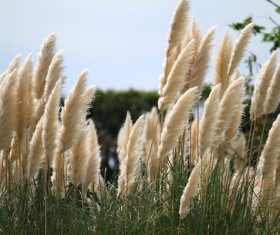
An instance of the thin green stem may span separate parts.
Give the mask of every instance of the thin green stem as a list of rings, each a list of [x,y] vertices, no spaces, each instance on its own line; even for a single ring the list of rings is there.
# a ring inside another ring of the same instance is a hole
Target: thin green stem
[[[258,156],[257,154],[258,158],[259,160],[261,149],[262,149],[262,145],[264,133],[267,120],[267,116],[268,116],[266,113],[265,117],[262,130],[261,137],[258,149]]]

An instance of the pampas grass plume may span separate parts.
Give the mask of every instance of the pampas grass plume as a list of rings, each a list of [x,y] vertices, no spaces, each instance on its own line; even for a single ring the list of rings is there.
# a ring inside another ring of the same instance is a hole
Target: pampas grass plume
[[[219,145],[222,140],[223,135],[225,134],[230,127],[231,124],[235,114],[235,110],[240,108],[242,105],[244,99],[245,93],[245,81],[243,77],[241,77],[235,81],[231,84],[229,86],[223,96],[220,102],[218,112],[218,122],[216,136],[217,134],[218,140],[217,145]]]
[[[122,127],[119,132],[118,136],[117,145],[117,149],[118,159],[120,163],[119,165],[119,169],[124,175],[125,169],[125,160],[127,156],[127,145],[131,131],[133,126],[130,114],[131,113],[127,112],[126,118],[124,123]],[[119,176],[118,179],[118,188],[122,189],[124,188],[125,180],[124,176]]]
[[[206,150],[213,145],[215,138],[215,131],[217,123],[218,117],[218,106],[220,97],[221,85],[222,84],[217,84],[217,85],[213,87],[211,92],[208,98],[205,102],[204,105],[204,109],[202,117],[200,123],[199,133],[200,151],[201,156],[203,156]]]
[[[183,50],[177,59],[167,79],[167,82],[162,91],[162,96],[159,100],[158,102],[158,106],[160,110],[164,110],[168,108],[169,106],[175,102],[179,95],[182,88],[180,85],[183,84],[184,79],[185,75],[189,68],[188,65],[189,64],[191,59],[192,59],[194,45],[194,41],[192,40]]]
[[[119,192],[119,195],[123,196],[127,196],[131,193],[133,186],[136,181],[136,177],[138,176],[140,172],[141,162],[141,150],[140,145],[139,143],[141,139],[140,137],[142,133],[143,129],[144,121],[144,117],[143,115],[138,118],[138,119],[133,126],[133,127],[129,136],[129,139],[127,145],[127,157],[126,157],[124,162],[125,166],[126,167],[122,168],[123,172],[121,172],[119,177],[124,177],[124,188],[118,188]]]
[[[280,98],[280,64],[278,64],[276,70],[275,70],[273,75],[272,80],[268,89],[267,94],[264,105],[264,112],[265,114],[269,114],[273,112],[277,109]]]
[[[86,191],[91,183],[95,184],[94,185],[94,189],[97,190],[100,186],[99,177],[101,177],[99,173],[100,173],[101,158],[100,155],[100,147],[98,143],[97,133],[93,121],[89,121],[89,123],[87,127],[87,136],[89,153],[87,159],[86,166],[85,164],[85,169],[84,182],[82,182],[84,186],[84,191]]]
[[[43,154],[42,137],[43,125],[43,121],[44,117],[42,117],[36,126],[35,132],[34,133],[30,142],[30,150],[27,161],[26,171],[26,175],[28,180],[32,180],[38,174],[42,160]]]
[[[36,99],[40,99],[43,94],[45,85],[45,80],[47,76],[48,70],[54,55],[56,39],[56,34],[52,33],[45,39],[42,45],[41,50],[38,56],[38,60],[34,76],[34,89],[35,97]]]
[[[180,219],[182,219],[186,217],[190,210],[190,206],[189,208],[191,198],[197,195],[198,193],[200,183],[201,165],[201,161],[198,162],[198,163],[192,171],[188,180],[188,182],[184,190],[180,200],[180,207],[179,211]]]
[[[166,118],[161,135],[161,142],[158,151],[158,155],[157,153],[158,158],[162,159],[174,148],[178,141],[179,136],[183,134],[184,128],[188,120],[189,112],[190,112],[195,100],[198,98],[198,88],[194,87],[186,91],[178,100]]]
[[[195,54],[195,59],[192,70],[192,74],[189,83],[189,87],[193,87],[197,86],[201,94],[204,81],[204,79],[207,69],[209,65],[210,57],[210,50],[212,46],[212,43],[215,31],[216,31],[216,27],[213,27],[207,32],[205,36],[200,43]]]
[[[227,85],[227,75],[230,59],[231,54],[232,50],[232,42],[230,33],[227,31],[224,35],[223,39],[220,45],[219,46],[218,51],[215,68],[215,74],[213,82],[213,85],[220,83],[222,84],[221,90],[222,88],[222,95],[226,89]]]
[[[233,48],[230,59],[227,75],[228,78],[234,71],[238,66],[246,50],[245,50],[247,46],[251,36],[254,25],[253,23],[250,23],[242,30],[239,36],[234,43]]]
[[[261,173],[262,179],[267,179],[273,177],[274,177],[274,173],[276,166],[277,161],[280,151],[280,134],[279,136],[280,128],[280,113],[275,121],[274,121],[272,126],[268,134],[268,137],[265,144],[262,152],[260,158],[259,162],[257,166],[257,173]]]
[[[171,67],[172,69],[173,59],[170,58],[175,56],[170,54],[175,52],[175,48],[179,46],[182,41],[185,34],[187,21],[187,13],[189,9],[189,5],[187,0],[180,0],[180,2],[177,7],[171,23],[170,29],[168,37],[168,42],[166,50],[166,60],[163,66],[165,71],[160,81],[160,89],[159,91],[161,92],[166,83],[169,69],[169,72]]]
[[[43,129],[42,136],[44,149],[47,165],[51,165],[55,151],[58,146],[58,140],[59,120],[58,120],[60,101],[60,95],[62,83],[62,80],[58,80],[55,85],[54,89],[53,89],[45,107],[43,123]]]
[[[94,88],[87,91],[86,93],[86,79],[88,72],[84,70],[81,74],[78,80],[66,98],[64,107],[61,113],[61,121],[62,125],[60,131],[60,139],[61,147],[62,151],[65,151],[71,148],[78,140],[85,118],[88,105],[92,101],[95,90]]]
[[[269,95],[272,93],[267,93],[269,89],[271,82],[272,77],[275,70],[278,52],[278,49],[271,54],[271,55],[268,61],[264,64],[259,72],[256,85],[253,93],[251,105],[250,110],[250,117],[251,121],[253,121],[264,113],[266,108],[264,106],[266,99],[267,95]]]
[[[17,70],[13,70],[13,71],[3,78],[4,79],[1,84],[0,91],[0,105],[1,109],[0,116],[0,150],[6,147],[9,147],[11,143],[13,131],[15,130],[15,120],[16,122],[15,115],[16,106],[15,97],[15,89],[17,74]]]
[[[62,64],[63,60],[63,51],[58,51],[54,56],[49,66],[48,72],[46,78],[46,82],[44,90],[44,97],[46,103],[56,83],[60,78],[61,80],[63,68]]]

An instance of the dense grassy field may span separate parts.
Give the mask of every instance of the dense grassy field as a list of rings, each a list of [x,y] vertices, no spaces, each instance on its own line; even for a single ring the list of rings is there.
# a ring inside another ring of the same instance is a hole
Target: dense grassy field
[[[239,73],[238,66],[245,53],[254,24],[247,25],[236,40],[226,32],[218,48],[213,48],[212,42],[215,32],[215,27],[202,36],[198,25],[188,17],[189,1],[181,0],[174,14],[169,33],[163,72],[160,78],[158,107],[143,115],[133,122],[129,112],[119,131],[117,142],[117,150],[120,172],[113,183],[105,183],[100,171],[101,155],[94,120],[86,120],[87,113],[95,94],[95,87],[86,88],[87,71],[82,72],[76,83],[65,99],[64,106],[60,108],[61,90],[63,82],[63,54],[55,49],[56,35],[50,34],[43,43],[34,70],[32,59],[29,55],[21,65],[18,55],[0,77],[0,228],[1,234],[279,234],[280,199],[280,115],[275,119],[268,133],[266,133],[267,117],[276,110],[279,102],[280,66],[277,61],[278,52],[274,51],[260,70],[251,100],[250,113],[250,130],[247,134],[240,131],[246,93],[244,77]],[[203,114],[199,115],[199,102],[211,54],[216,54],[216,59],[211,92],[203,107]],[[264,129],[258,131],[260,122]]]

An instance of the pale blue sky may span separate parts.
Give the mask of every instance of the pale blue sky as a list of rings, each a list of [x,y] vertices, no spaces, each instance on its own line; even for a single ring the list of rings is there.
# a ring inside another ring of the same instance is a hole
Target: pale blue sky
[[[0,1],[0,74],[4,71],[16,54],[21,53],[24,59],[31,52],[35,61],[43,39],[49,34],[53,32],[57,33],[57,50],[63,49],[65,57],[65,74],[67,78],[64,91],[68,91],[72,87],[80,72],[85,69],[90,69],[88,86],[93,85],[103,89],[126,89],[130,88],[150,90],[158,88],[158,79],[161,72],[164,59],[164,51],[170,22],[178,1],[172,0],[84,0],[77,1],[69,0],[50,0],[46,1],[32,0],[17,1],[16,0]],[[217,45],[229,23],[239,21],[250,15],[256,16],[256,22],[260,24],[273,25],[267,18],[270,15],[277,17],[273,12],[274,8],[264,0],[192,0],[190,15],[195,18],[204,33],[213,26],[218,26],[214,43]],[[260,44],[260,38],[253,38],[248,49],[254,51],[262,62],[268,58],[269,44]],[[208,75],[207,81],[211,80],[213,66],[211,66]],[[215,57],[215,46],[211,58]],[[233,31],[233,37],[238,36]]]

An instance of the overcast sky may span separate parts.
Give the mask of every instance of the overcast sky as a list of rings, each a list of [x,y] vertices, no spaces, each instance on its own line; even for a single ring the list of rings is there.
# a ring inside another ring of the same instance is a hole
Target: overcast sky
[[[158,79],[161,72],[164,59],[164,53],[170,22],[178,1],[174,0],[84,0],[77,1],[71,0],[50,0],[46,1],[32,0],[17,1],[16,0],[0,1],[0,73],[4,71],[10,62],[18,53],[22,54],[23,59],[31,52],[35,61],[43,39],[52,32],[57,33],[57,50],[63,49],[65,57],[64,63],[65,67],[64,73],[67,77],[64,93],[72,87],[80,72],[85,69],[90,69],[88,85],[94,85],[103,89],[126,89],[130,88],[150,90],[158,88]],[[264,0],[192,0],[190,15],[195,18],[204,33],[213,26],[217,26],[217,31],[214,43],[218,44],[229,23],[242,20],[249,15],[256,16],[256,23],[272,26],[272,23],[268,20],[268,16],[278,17],[274,13],[274,8]],[[268,58],[270,44],[260,44],[260,38],[253,38],[248,49],[254,51],[262,62]],[[211,66],[207,81],[211,80],[213,66]],[[215,46],[211,57],[215,57]],[[233,31],[233,37],[236,38],[237,34]]]

